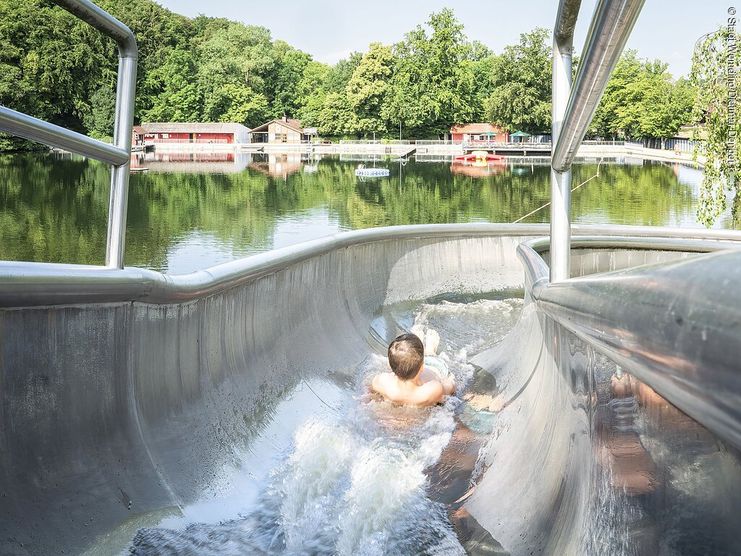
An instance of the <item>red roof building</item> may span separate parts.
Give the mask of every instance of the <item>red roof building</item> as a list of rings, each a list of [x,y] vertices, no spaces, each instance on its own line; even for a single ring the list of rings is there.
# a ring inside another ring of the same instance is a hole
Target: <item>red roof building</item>
[[[250,129],[238,123],[208,123],[158,122],[156,123],[143,123],[133,128],[133,144],[184,143],[209,143],[222,144],[249,143]]]
[[[453,142],[470,143],[508,142],[509,138],[509,133],[500,128],[489,123],[471,123],[455,125],[450,129],[451,137]]]

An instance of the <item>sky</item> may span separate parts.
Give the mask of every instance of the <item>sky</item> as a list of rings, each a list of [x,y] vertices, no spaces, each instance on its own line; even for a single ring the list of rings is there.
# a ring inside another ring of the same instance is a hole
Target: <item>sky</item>
[[[354,51],[365,51],[371,41],[391,44],[400,40],[407,31],[425,22],[431,12],[450,6],[464,26],[468,37],[482,42],[498,53],[507,45],[516,43],[520,34],[536,27],[553,28],[558,1],[553,0],[377,0],[360,2],[355,0],[281,0],[272,2],[247,0],[156,0],[172,11],[191,17],[201,14],[214,17],[222,17],[269,28],[274,39],[281,39],[310,54],[318,61],[333,64]],[[676,77],[689,74],[693,46],[699,37],[726,23],[728,8],[735,4],[728,0],[647,0],[626,47],[636,49],[643,58],[660,59],[668,63],[670,72]],[[596,0],[582,0],[580,16],[575,35],[576,52],[581,52]]]

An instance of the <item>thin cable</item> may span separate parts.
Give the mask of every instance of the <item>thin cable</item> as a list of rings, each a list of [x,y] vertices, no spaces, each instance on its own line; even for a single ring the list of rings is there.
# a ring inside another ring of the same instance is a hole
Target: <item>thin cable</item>
[[[595,178],[599,177],[600,173],[600,167],[602,163],[603,159],[601,158],[598,163],[597,173],[581,183],[571,189],[571,193],[572,192],[581,187],[587,183]],[[518,223],[526,218],[547,207],[551,204],[550,200],[549,202],[537,208],[512,222],[514,223]]]
[[[314,395],[320,401],[326,406],[330,409],[338,413],[339,413],[339,410],[328,403],[321,398],[308,383],[305,379],[302,379],[302,381],[309,389]]]

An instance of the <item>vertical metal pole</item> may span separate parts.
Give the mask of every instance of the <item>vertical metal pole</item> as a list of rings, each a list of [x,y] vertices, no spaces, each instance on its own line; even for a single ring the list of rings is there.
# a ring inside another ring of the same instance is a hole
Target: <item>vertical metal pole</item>
[[[559,172],[551,168],[550,269],[550,282],[556,282],[568,279],[570,275],[570,211],[571,169]],[[566,50],[554,39],[553,51],[552,76],[552,146],[557,142],[571,90],[572,78],[572,67],[571,44]]]
[[[573,29],[578,12],[580,1],[567,1],[561,2],[554,32],[552,59],[552,144],[554,149],[558,139],[571,92],[572,78],[572,63]],[[551,167],[550,265],[550,282],[556,282],[568,279],[570,275],[570,208],[571,174],[570,168],[560,173]]]
[[[124,257],[127,211],[128,188],[130,169],[130,159],[124,165],[112,166],[105,265],[109,268],[120,269],[124,267]],[[114,145],[125,150],[130,154],[131,150],[131,140],[135,103],[135,94],[137,62],[136,49],[135,44],[133,55],[122,50],[120,54],[117,84],[116,115],[114,129]]]

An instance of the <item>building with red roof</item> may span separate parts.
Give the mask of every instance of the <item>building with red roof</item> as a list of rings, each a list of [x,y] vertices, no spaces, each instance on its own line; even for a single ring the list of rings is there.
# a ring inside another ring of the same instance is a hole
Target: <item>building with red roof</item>
[[[508,132],[490,123],[470,123],[466,124],[458,124],[451,127],[450,131],[452,142],[469,143],[467,144],[480,142],[484,143],[497,142],[505,143],[509,141],[509,136]]]

